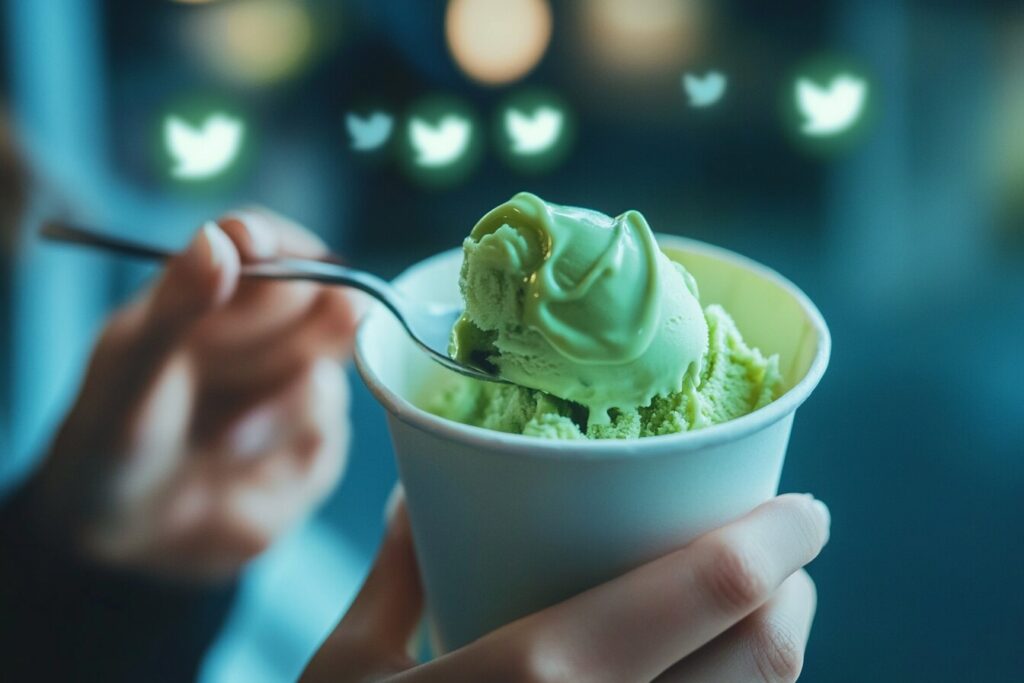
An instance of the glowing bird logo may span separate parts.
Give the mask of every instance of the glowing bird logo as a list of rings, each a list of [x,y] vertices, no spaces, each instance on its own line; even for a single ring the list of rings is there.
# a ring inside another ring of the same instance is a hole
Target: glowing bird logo
[[[414,117],[409,121],[408,131],[411,144],[416,154],[415,163],[422,167],[440,167],[450,165],[459,159],[467,149],[472,133],[472,125],[466,118],[453,114],[446,114],[435,126],[418,117]]]
[[[362,117],[350,112],[346,117],[346,126],[352,141],[352,148],[359,151],[371,151],[377,149],[386,143],[390,136],[393,126],[393,117],[384,112],[377,111],[366,117]]]
[[[702,108],[712,106],[722,98],[726,90],[727,80],[723,73],[715,71],[710,71],[702,77],[688,73],[683,75],[683,87],[687,94],[691,106],[695,108]]]
[[[176,115],[169,115],[164,122],[164,139],[166,148],[175,164],[170,172],[174,177],[185,180],[200,180],[217,175],[230,166],[237,156],[244,136],[245,126],[241,120],[218,112],[209,115],[200,127],[194,127]]]
[[[863,109],[867,93],[867,83],[861,78],[845,73],[834,77],[826,89],[806,78],[798,79],[796,85],[796,97],[798,109],[804,118],[802,132],[809,136],[822,137],[835,135],[846,130],[856,123]]]
[[[512,153],[525,156],[539,154],[545,152],[557,142],[562,130],[564,117],[561,111],[550,106],[541,106],[536,109],[530,117],[514,107],[509,109],[505,112],[505,125],[506,131],[512,142]]]

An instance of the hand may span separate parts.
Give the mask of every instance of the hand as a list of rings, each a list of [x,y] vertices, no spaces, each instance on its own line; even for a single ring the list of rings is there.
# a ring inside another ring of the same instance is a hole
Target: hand
[[[416,667],[406,647],[419,622],[422,601],[407,518],[401,505],[393,517],[377,560],[353,606],[314,656],[301,680],[307,683],[427,682],[514,681],[635,682],[794,681],[799,675],[816,603],[815,586],[802,567],[816,557],[829,538],[830,516],[824,504],[802,495],[784,495],[764,504],[745,517],[705,535],[684,548],[557,605],[509,624],[461,649]]]
[[[309,511],[332,489],[344,468],[348,434],[348,388],[340,361],[351,346],[354,318],[344,291],[301,282],[239,281],[240,263],[280,255],[318,257],[327,250],[312,234],[266,210],[248,210],[205,225],[184,252],[171,259],[153,288],[113,316],[94,350],[81,392],[58,434],[37,480],[39,514],[64,541],[96,562],[166,574],[208,577],[231,573]]]

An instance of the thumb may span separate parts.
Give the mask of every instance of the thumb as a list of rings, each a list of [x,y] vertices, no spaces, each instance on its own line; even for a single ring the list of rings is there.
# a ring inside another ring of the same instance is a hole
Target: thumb
[[[184,337],[205,314],[228,301],[237,287],[240,271],[240,256],[234,244],[216,223],[207,222],[196,234],[186,249],[169,260],[162,274],[151,291],[135,306],[128,309],[111,323],[115,339],[111,345],[122,357],[122,367],[128,371],[121,375],[124,394],[131,399],[138,399],[148,390]]]
[[[145,303],[142,324],[142,333],[152,341],[174,342],[201,316],[230,299],[237,285],[240,271],[240,258],[237,248],[228,236],[216,223],[208,221],[199,231],[184,251],[170,259],[161,277]]]
[[[95,483],[103,481],[111,464],[101,457],[90,457],[122,451],[147,431],[138,418],[146,412],[147,404],[172,360],[181,338],[204,313],[228,300],[236,287],[240,269],[238,254],[228,237],[215,224],[209,223],[200,229],[186,250],[171,258],[154,288],[145,296],[116,313],[107,325],[93,353],[78,397],[51,444],[51,461],[58,463],[51,468],[47,486],[48,497],[55,500],[54,518],[66,517],[78,521],[98,506],[105,495]],[[168,411],[176,420],[187,414],[183,409]],[[181,397],[181,385],[172,383],[167,386]]]
[[[404,493],[399,483],[388,502],[388,529],[373,566],[352,606],[309,663],[301,679],[304,683],[316,683],[323,681],[371,680],[377,676],[384,676],[404,670],[416,664],[408,652],[409,643],[417,628],[422,611],[423,598],[404,499]]]
[[[229,238],[216,224],[209,222],[200,229],[185,250],[170,259],[157,282],[148,294],[120,311],[110,320],[93,354],[76,408],[70,417],[82,417],[87,424],[95,420],[130,419],[158,380],[182,338],[203,315],[229,299],[237,286],[240,268],[238,252]]]

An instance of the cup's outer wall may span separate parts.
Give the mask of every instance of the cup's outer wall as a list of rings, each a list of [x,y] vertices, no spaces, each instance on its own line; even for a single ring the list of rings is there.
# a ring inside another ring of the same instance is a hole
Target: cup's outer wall
[[[477,448],[443,439],[389,415],[389,423],[407,503],[437,645],[444,651],[455,649],[515,619],[555,603],[685,545],[699,535],[740,516],[776,494],[793,417],[787,417],[739,440],[692,452],[631,459],[593,460],[546,458],[482,457]]]
[[[452,650],[516,618],[540,609],[686,544],[701,533],[737,517],[776,494],[795,408],[810,394],[827,365],[831,339],[820,314],[797,288],[756,263],[712,246],[669,236],[659,236],[659,244],[699,277],[702,303],[722,303],[734,316],[749,341],[767,353],[780,353],[783,375],[794,388],[772,404],[738,420],[687,434],[617,442],[547,442],[459,425],[422,413],[412,404],[439,371],[404,334],[392,317],[378,309],[368,314],[357,336],[356,365],[373,393],[385,405],[401,479],[405,486],[413,535],[428,602],[432,638],[437,652]],[[461,255],[453,249],[417,264],[395,282],[413,300],[458,303],[457,276]]]

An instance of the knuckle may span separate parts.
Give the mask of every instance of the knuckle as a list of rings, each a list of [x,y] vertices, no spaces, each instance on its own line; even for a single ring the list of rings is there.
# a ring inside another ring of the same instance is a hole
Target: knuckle
[[[705,564],[702,582],[713,600],[727,612],[746,612],[759,605],[767,598],[771,590],[763,562],[757,560],[756,556],[752,551],[736,541],[720,540],[710,547],[709,560]]]
[[[565,654],[563,649],[557,645],[559,639],[535,635],[519,639],[519,645],[513,650],[510,666],[506,669],[509,675],[508,680],[524,683],[568,683],[587,679],[583,672],[577,671]]]
[[[804,648],[802,640],[795,635],[791,629],[780,623],[765,620],[758,623],[750,640],[754,662],[761,679],[767,683],[792,683],[797,680],[802,670],[804,658]]]

